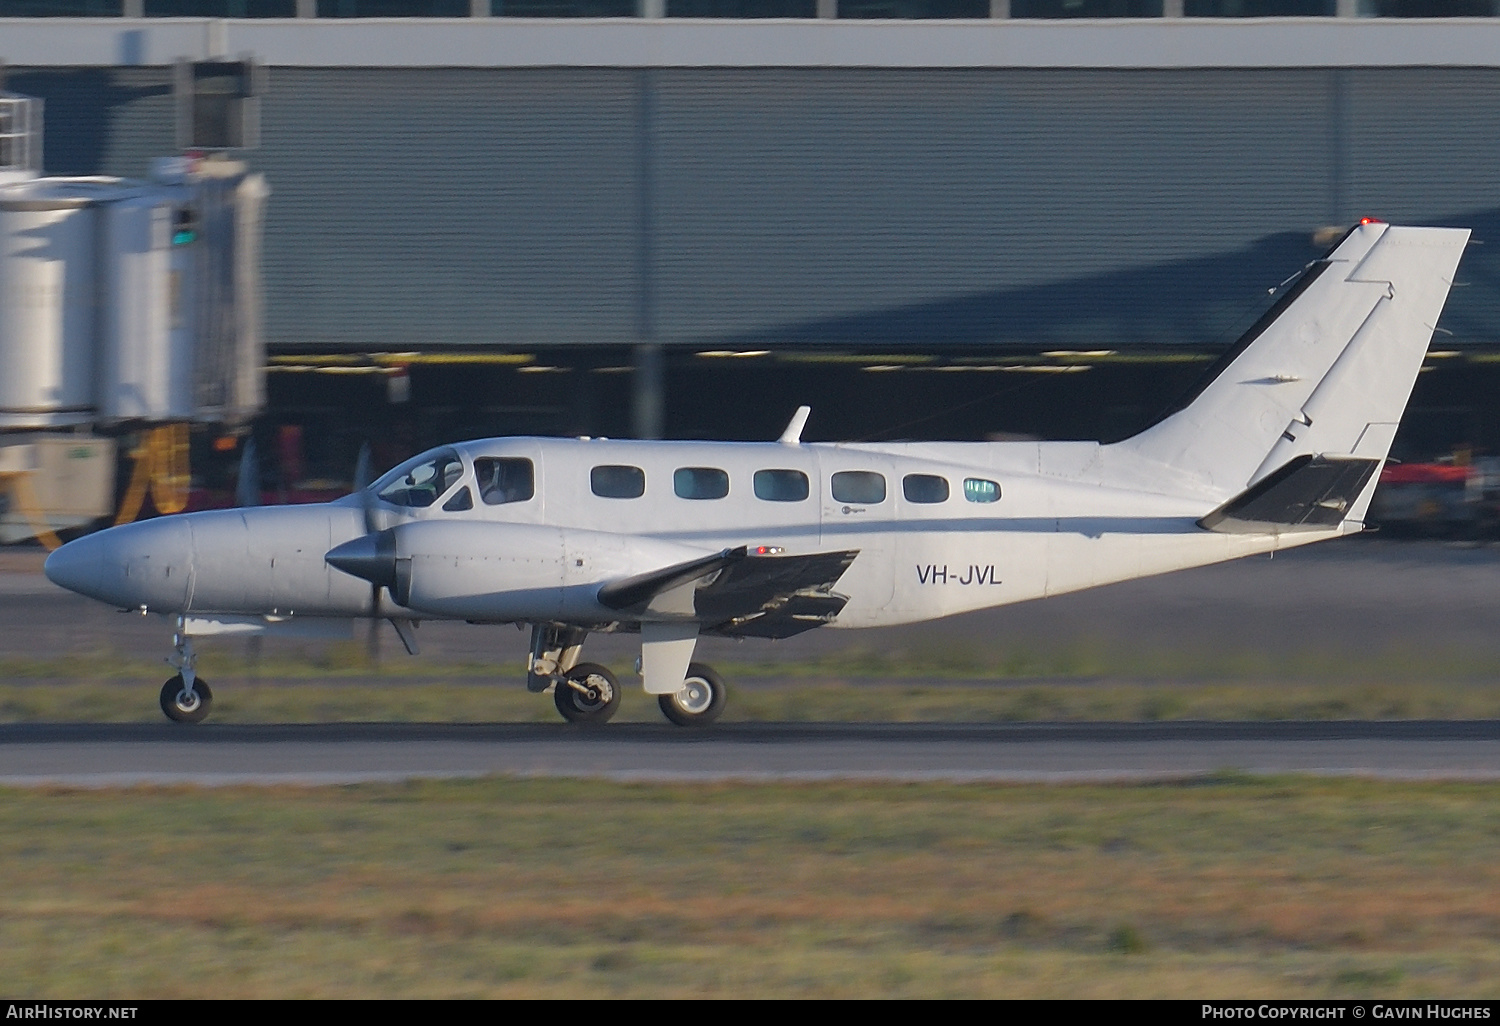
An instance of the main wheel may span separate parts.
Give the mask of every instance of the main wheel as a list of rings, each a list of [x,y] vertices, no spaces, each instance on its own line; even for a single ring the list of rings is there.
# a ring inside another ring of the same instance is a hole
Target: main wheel
[[[663,714],[671,721],[681,726],[702,726],[713,722],[721,714],[727,698],[726,687],[722,678],[710,667],[705,664],[694,663],[689,666],[683,689],[673,694],[661,695],[658,700]]]
[[[207,683],[199,676],[191,689],[186,687],[183,677],[179,674],[165,682],[160,693],[160,706],[165,715],[171,720],[182,723],[198,723],[208,716],[212,702],[212,693]]]
[[[566,679],[557,683],[554,692],[555,705],[564,718],[574,723],[602,723],[608,721],[615,713],[620,703],[621,693],[617,678],[608,668],[597,664],[579,663],[566,673]]]

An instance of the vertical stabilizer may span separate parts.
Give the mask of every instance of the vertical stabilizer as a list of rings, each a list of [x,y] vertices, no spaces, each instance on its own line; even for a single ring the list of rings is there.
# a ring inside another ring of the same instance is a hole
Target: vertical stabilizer
[[[1326,257],[1310,265],[1275,306],[1228,352],[1198,390],[1172,414],[1118,447],[1191,476],[1225,499],[1241,493],[1298,460],[1348,457],[1379,462],[1386,457],[1470,234],[1467,229],[1403,227],[1368,222],[1355,228]],[[1347,511],[1357,519],[1368,501],[1373,482]]]

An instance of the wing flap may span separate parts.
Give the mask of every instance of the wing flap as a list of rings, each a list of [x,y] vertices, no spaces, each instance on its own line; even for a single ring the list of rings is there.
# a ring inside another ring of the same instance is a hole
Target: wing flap
[[[709,632],[733,636],[786,637],[820,626],[837,616],[849,599],[831,590],[858,555],[858,549],[800,555],[754,556],[727,568],[712,582],[695,593],[695,611]]]
[[[674,617],[695,619],[708,632],[736,636],[787,637],[822,625],[837,616],[849,599],[831,590],[858,555],[858,550],[792,555],[751,556],[743,546],[607,584],[598,592],[598,600],[604,607],[624,613],[661,612],[664,605],[673,606]],[[677,598],[691,591],[691,613],[686,608],[676,609]],[[663,604],[662,596],[674,601]]]

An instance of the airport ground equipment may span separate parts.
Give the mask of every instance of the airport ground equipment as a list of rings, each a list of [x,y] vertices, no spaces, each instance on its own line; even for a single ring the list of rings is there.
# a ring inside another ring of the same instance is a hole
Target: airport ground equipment
[[[55,545],[55,532],[86,525],[113,512],[118,439],[156,498],[185,493],[187,425],[208,423],[240,427],[264,406],[264,351],[260,323],[259,245],[266,184],[241,162],[204,154],[159,159],[145,181],[108,177],[49,177],[41,174],[41,103],[28,97],[0,93],[0,467],[0,544],[35,536]],[[133,516],[146,494],[127,490]],[[157,501],[159,513],[184,508],[175,501]]]

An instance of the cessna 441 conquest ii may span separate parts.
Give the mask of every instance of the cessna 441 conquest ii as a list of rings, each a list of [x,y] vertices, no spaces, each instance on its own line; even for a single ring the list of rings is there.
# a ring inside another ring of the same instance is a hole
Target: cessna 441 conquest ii
[[[161,706],[170,719],[196,723],[208,713],[212,692],[195,671],[193,637],[269,633],[370,618],[388,619],[414,655],[413,625],[429,618],[532,626],[528,688],[553,692],[558,711],[570,721],[603,722],[618,708],[620,683],[608,668],[579,660],[590,631],[639,632],[643,686],[678,725],[707,724],[721,713],[726,693],[720,676],[692,658],[699,634],[785,638],[816,627],[862,628],[914,622],[1277,550],[1359,531],[1470,231],[1363,222],[1306,269],[1174,412],[1122,442],[807,444],[799,440],[808,409],[801,408],[777,443],[744,443],[504,438],[444,446],[413,458],[351,496],[326,504],[191,513],[121,526],[75,540],[51,554],[45,572],[58,585],[116,606],[175,618],[174,676],[161,689]]]

